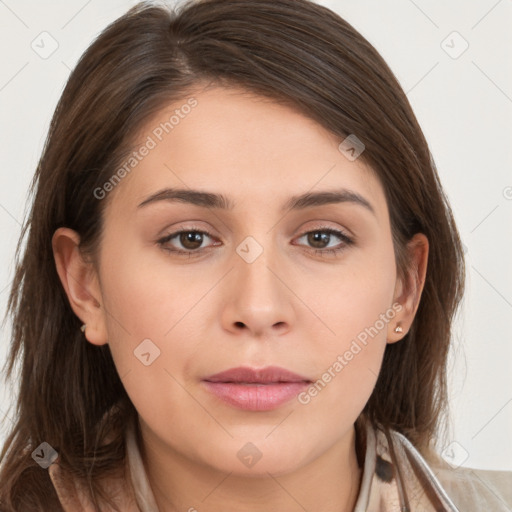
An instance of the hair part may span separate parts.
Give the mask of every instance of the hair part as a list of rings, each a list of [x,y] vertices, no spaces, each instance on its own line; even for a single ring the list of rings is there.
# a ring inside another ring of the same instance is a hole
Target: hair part
[[[366,146],[360,158],[373,170],[383,186],[388,206],[398,275],[404,277],[409,267],[406,245],[415,233],[425,233],[430,243],[426,281],[415,320],[404,340],[386,346],[382,368],[373,392],[359,420],[402,432],[421,450],[426,450],[440,423],[446,404],[446,363],[453,317],[462,296],[464,285],[464,258],[459,235],[426,141],[401,86],[378,52],[350,24],[328,9],[306,0],[206,0],[184,3],[176,11],[146,3],[139,4],[107,27],[89,47],[71,74],[54,113],[46,142],[31,188],[34,202],[18,243],[16,271],[7,307],[12,319],[12,344],[4,375],[12,379],[19,362],[20,384],[15,423],[0,454],[0,504],[3,510],[61,509],[47,472],[37,466],[29,454],[44,440],[58,451],[60,464],[87,483],[98,509],[110,500],[99,482],[105,475],[114,474],[124,458],[124,427],[136,414],[117,372],[108,345],[97,347],[84,341],[78,318],[74,315],[58,277],[50,241],[55,230],[64,225],[79,232],[83,252],[94,257],[101,243],[103,213],[109,199],[99,200],[93,195],[117,170],[134,144],[134,136],[158,110],[185,97],[206,84],[234,86],[292,107],[342,138],[354,133]],[[111,440],[105,443],[107,429]]]

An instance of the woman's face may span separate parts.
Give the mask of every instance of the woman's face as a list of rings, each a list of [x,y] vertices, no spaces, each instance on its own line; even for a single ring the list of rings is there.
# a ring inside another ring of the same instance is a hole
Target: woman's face
[[[136,153],[116,178],[122,178],[110,193],[98,262],[98,277],[103,335],[89,341],[99,344],[108,341],[119,375],[140,417],[144,437],[163,451],[227,472],[246,474],[283,473],[304,465],[331,448],[345,444],[376,382],[387,341],[396,341],[403,335],[393,334],[400,317],[399,292],[388,212],[382,185],[360,159],[338,149],[342,140],[292,109],[236,89],[217,88],[204,91],[164,109],[148,123],[134,147]],[[235,367],[264,368],[272,365],[285,369],[314,384],[206,384],[208,377]],[[178,199],[172,197],[178,189],[184,191]]]

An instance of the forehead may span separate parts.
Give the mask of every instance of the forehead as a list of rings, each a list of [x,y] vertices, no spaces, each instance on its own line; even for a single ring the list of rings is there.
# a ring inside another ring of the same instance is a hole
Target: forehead
[[[251,204],[283,206],[293,196],[310,191],[346,188],[367,197],[381,216],[387,212],[383,190],[375,173],[360,160],[351,161],[338,149],[342,138],[335,135],[294,109],[240,89],[219,87],[191,95],[161,109],[141,129],[133,145],[133,155],[122,180],[116,188],[113,200],[124,203],[139,204],[150,195],[166,187],[201,190],[224,194],[236,210],[247,208]]]

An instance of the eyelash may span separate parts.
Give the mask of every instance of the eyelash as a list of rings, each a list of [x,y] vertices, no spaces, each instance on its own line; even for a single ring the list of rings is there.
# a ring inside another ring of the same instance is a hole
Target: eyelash
[[[188,256],[189,258],[202,255],[208,248],[202,248],[194,250],[183,250],[172,248],[172,249],[165,245],[183,233],[198,233],[204,235],[206,235],[211,238],[216,238],[210,233],[203,229],[199,229],[189,228],[174,232],[158,240],[157,243],[162,249],[177,256]],[[334,235],[341,239],[343,243],[340,247],[334,249],[332,248],[317,249],[311,248],[306,248],[309,252],[313,252],[322,256],[325,257],[329,254],[335,257],[348,247],[354,244],[354,240],[341,231],[328,227],[319,227],[318,229],[306,231],[297,238],[301,238],[311,233],[326,233],[330,235]]]

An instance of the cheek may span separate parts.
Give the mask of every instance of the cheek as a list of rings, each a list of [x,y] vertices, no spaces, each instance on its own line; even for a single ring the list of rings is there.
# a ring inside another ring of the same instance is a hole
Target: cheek
[[[182,319],[187,316],[197,302],[201,286],[194,283],[193,277],[175,270],[171,275],[163,257],[157,263],[143,259],[144,251],[130,249],[127,244],[124,248],[119,244],[106,249],[102,257],[102,290],[110,348],[120,376],[129,375],[132,380],[141,378],[146,393],[162,385],[162,380],[168,381],[169,377],[164,370],[174,373],[174,369],[185,362],[193,350],[193,338],[186,343],[182,342],[185,336]]]
[[[340,266],[339,272],[316,276],[314,281],[308,282],[302,292],[302,296],[306,297],[321,324],[322,336],[316,340],[316,346],[312,350],[321,349],[316,360],[316,370],[320,378],[317,385],[310,388],[301,401],[305,404],[312,403],[312,409],[321,403],[335,410],[351,409],[356,416],[364,406],[372,391],[378,375],[387,341],[387,330],[396,314],[396,308],[393,308],[393,295],[396,275],[394,258],[391,246],[388,250],[362,252],[345,266]],[[317,320],[312,316],[311,323]],[[315,398],[322,395],[321,399]]]
[[[195,338],[186,332],[187,314],[198,299],[197,291],[189,284],[194,281],[186,278],[178,272],[165,276],[165,268],[139,260],[141,252],[120,251],[105,252],[102,285],[110,349],[119,375],[126,391],[138,413],[150,423],[156,425],[167,422],[174,411],[190,415],[198,414],[194,403],[183,387],[182,368],[189,366],[194,359]],[[177,436],[181,423],[172,427]]]
[[[133,239],[130,243],[130,233],[118,240],[113,238],[102,254],[102,292],[107,313],[105,318],[113,342],[130,338],[133,343],[143,337],[162,341],[180,320],[197,302],[202,290],[208,283],[198,280],[192,265],[174,265],[164,251],[146,246],[132,234]]]
[[[392,246],[388,249],[377,244],[372,248],[355,252],[335,270],[329,269],[317,273],[314,278],[305,282],[302,296],[307,298],[307,302],[318,317],[329,329],[322,342],[324,349],[331,352],[342,349],[360,334],[371,328],[375,338],[381,341],[386,337],[386,323],[395,315],[392,304],[396,278],[395,263]],[[374,326],[380,333],[375,334]],[[382,315],[386,315],[383,321]]]

